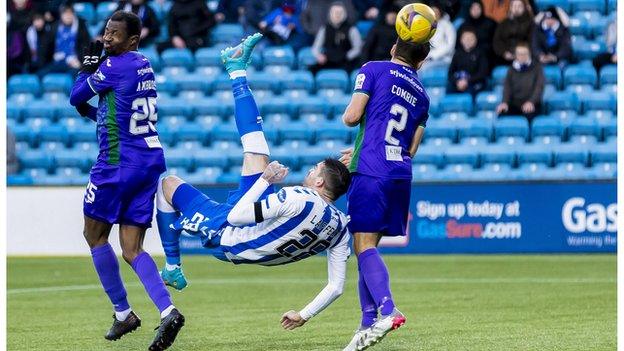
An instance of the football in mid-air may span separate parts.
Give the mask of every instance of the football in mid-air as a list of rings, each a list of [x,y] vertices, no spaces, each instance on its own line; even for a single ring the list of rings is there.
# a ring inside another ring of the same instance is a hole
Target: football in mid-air
[[[435,33],[437,25],[436,16],[433,10],[427,5],[420,3],[414,3],[404,6],[397,15],[395,26],[398,36],[403,40],[409,42],[417,43],[421,44],[429,41]]]

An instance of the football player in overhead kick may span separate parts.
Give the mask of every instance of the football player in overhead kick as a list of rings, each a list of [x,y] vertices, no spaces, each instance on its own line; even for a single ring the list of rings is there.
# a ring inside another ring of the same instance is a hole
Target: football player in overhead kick
[[[309,171],[302,186],[285,187],[276,193],[273,184],[280,182],[286,177],[289,169],[275,161],[269,163],[269,148],[264,136],[258,109],[247,83],[246,70],[254,47],[263,36],[258,33],[246,38],[238,47],[225,49],[222,53],[222,59],[230,76],[235,100],[235,117],[243,148],[243,163],[239,188],[230,193],[225,203],[215,202],[194,187],[175,176],[165,177],[159,184],[157,195],[157,221],[166,257],[166,266],[161,273],[164,281],[175,288],[182,290],[187,284],[180,266],[179,237],[182,230],[190,234],[200,236],[205,247],[218,249],[217,258],[236,264],[280,265],[296,262],[327,250],[328,268],[328,284],[309,304],[299,311],[287,311],[282,318],[282,326],[286,329],[293,329],[302,325],[329,305],[342,293],[346,275],[346,263],[350,254],[347,216],[334,206],[333,202],[345,193],[350,183],[350,172],[340,161],[329,158],[322,161]]]

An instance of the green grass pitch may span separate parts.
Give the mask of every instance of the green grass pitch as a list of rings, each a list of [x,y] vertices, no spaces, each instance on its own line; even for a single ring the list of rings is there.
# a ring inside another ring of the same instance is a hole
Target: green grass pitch
[[[556,255],[534,256],[512,256],[389,256],[385,258],[390,270],[395,301],[407,317],[407,324],[370,350],[523,350],[616,350],[616,255]],[[356,290],[357,277],[356,260],[351,257],[344,295],[326,310],[303,327],[289,333],[281,329],[279,322],[282,312],[300,308],[323,287],[326,277],[326,261],[321,257],[282,267],[233,266],[209,257],[191,256],[185,258],[185,269],[191,284],[184,292],[172,292],[175,303],[186,316],[186,325],[171,350],[341,350],[350,339],[359,321],[359,307]],[[130,303],[143,321],[142,328],[116,342],[108,342],[102,337],[111,323],[111,309],[88,257],[8,258],[8,350],[143,350],[151,343],[159,317],[133,272],[124,263],[122,273],[126,282]]]

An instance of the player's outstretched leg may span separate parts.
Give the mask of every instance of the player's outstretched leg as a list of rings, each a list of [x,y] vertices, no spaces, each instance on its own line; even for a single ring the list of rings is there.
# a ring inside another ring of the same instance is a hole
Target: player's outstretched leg
[[[375,301],[371,295],[364,279],[360,273],[358,285],[358,290],[362,314],[362,318],[360,327],[356,331],[350,342],[342,351],[355,351],[365,347],[366,338],[377,318],[377,308]]]
[[[141,320],[131,309],[127,299],[127,294],[120,276],[119,265],[116,254],[108,242],[102,245],[92,248],[91,251],[93,262],[103,287],[109,298],[113,304],[115,312],[113,316],[114,321],[112,326],[105,336],[106,340],[116,340],[122,337],[122,336],[135,330],[141,326]]]
[[[358,267],[362,278],[363,278],[370,293],[373,298],[381,316],[372,326],[365,339],[363,347],[358,347],[358,350],[363,350],[384,338],[387,333],[398,328],[404,324],[406,320],[404,316],[395,306],[390,289],[388,270],[379,253],[377,247],[372,247],[361,252],[358,256]]]
[[[172,345],[176,338],[178,333],[185,323],[185,318],[175,307],[167,316],[161,319],[161,323],[157,330],[157,333],[152,343],[149,347],[149,351],[159,351],[167,349]]]
[[[180,237],[180,231],[172,228],[171,225],[177,220],[178,216],[177,212],[164,196],[162,183],[163,179],[159,180],[157,195],[157,213],[156,218],[162,245],[166,256],[166,264],[160,273],[165,284],[179,290],[184,289],[188,284],[181,267],[181,263],[179,243]]]

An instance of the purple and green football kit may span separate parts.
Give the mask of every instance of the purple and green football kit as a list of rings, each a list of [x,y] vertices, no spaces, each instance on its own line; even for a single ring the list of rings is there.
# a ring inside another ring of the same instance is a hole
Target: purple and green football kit
[[[163,152],[156,129],[157,115],[155,78],[153,70],[148,60],[140,53],[132,51],[116,56],[111,56],[102,62],[97,71],[91,75],[83,73],[79,75],[76,86],[85,81],[94,93],[99,95],[99,102],[95,118],[97,123],[97,134],[100,150],[98,158],[90,173],[90,178],[84,201],[84,215],[102,222],[125,224],[147,228],[151,226],[155,194],[159,177],[166,170]]]
[[[360,129],[355,142],[353,156],[349,169],[352,173],[352,181],[348,191],[348,211],[351,218],[349,229],[352,233],[363,232],[380,233],[387,236],[405,236],[408,215],[411,189],[412,165],[409,150],[417,128],[425,125],[428,117],[429,99],[414,69],[388,61],[373,61],[362,66],[356,79],[355,92],[369,95],[365,113],[360,122]]]

